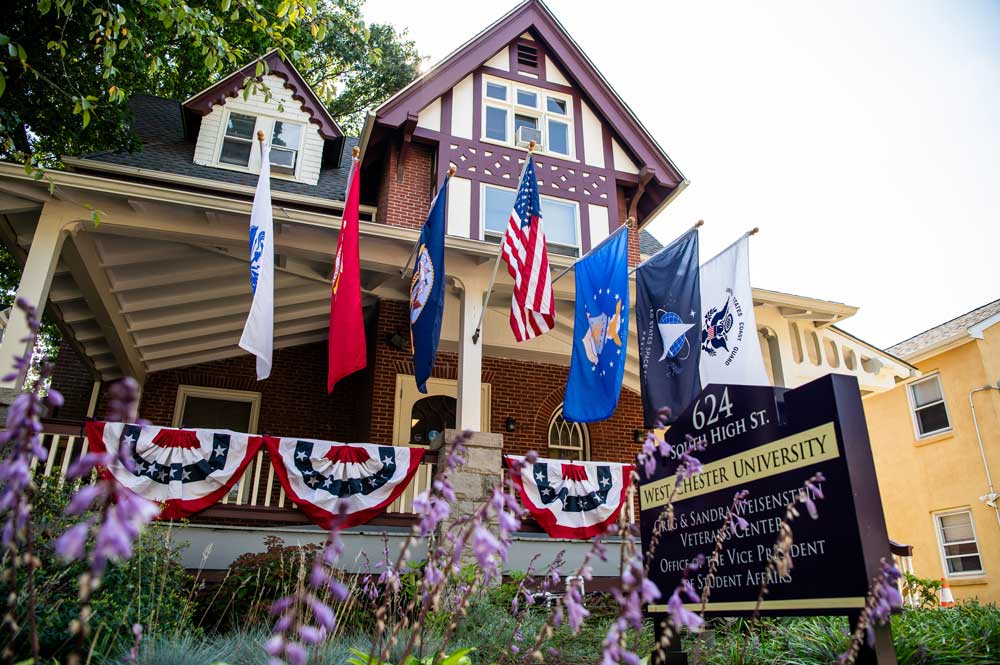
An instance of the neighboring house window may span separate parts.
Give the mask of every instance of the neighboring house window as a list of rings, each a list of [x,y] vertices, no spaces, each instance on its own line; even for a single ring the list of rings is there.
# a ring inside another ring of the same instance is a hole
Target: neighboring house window
[[[495,80],[484,80],[483,101],[483,139],[525,147],[531,139],[536,141],[536,151],[567,157],[572,154],[572,100],[569,96],[520,84]]]
[[[939,375],[934,375],[912,383],[908,387],[911,407],[918,438],[922,438],[935,434],[947,431],[951,429],[950,419],[944,399]]]
[[[218,163],[250,169],[252,152],[257,141],[256,137],[258,129],[271,137],[270,163],[272,171],[294,175],[298,164],[303,138],[304,128],[302,124],[289,122],[235,112],[230,112],[227,118],[222,144],[218,159]]]
[[[550,419],[547,439],[550,456],[565,459],[579,461],[586,461],[590,459],[590,450],[589,433],[585,424],[567,422],[563,417],[563,408],[561,404],[555,411]]]
[[[978,575],[984,573],[977,541],[971,511],[967,509],[936,514],[935,519],[945,570],[948,576]]]
[[[578,256],[580,248],[579,219],[579,205],[575,202],[543,196],[541,200],[543,223],[548,252],[570,256]],[[484,240],[499,243],[507,228],[515,197],[515,190],[488,185],[483,185],[483,218]]]

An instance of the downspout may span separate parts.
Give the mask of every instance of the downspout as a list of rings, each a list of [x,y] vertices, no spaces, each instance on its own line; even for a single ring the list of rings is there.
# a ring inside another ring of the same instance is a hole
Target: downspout
[[[988,487],[988,494],[980,498],[988,502],[992,501],[994,510],[997,516],[998,524],[1000,524],[1000,506],[997,502],[1000,497],[998,497],[994,487],[984,446],[978,422],[973,399],[976,392],[992,390],[1000,390],[1000,387],[992,385],[987,385],[974,389],[969,392],[969,398],[970,409],[984,466]]]

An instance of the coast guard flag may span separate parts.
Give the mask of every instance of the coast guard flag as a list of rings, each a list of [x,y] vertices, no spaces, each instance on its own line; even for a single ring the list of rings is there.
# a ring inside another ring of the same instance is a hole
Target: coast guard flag
[[[426,381],[429,377],[435,362],[439,340],[444,304],[444,282],[445,278],[444,253],[445,215],[447,200],[448,176],[432,204],[418,241],[418,248],[410,285],[410,327],[415,379],[418,390],[426,394]]]
[[[266,379],[270,375],[272,360],[273,338],[273,319],[274,245],[271,198],[269,184],[270,175],[269,148],[261,144],[261,168],[252,206],[249,235],[250,279],[253,295],[252,305],[239,343],[239,347],[257,356],[256,371],[258,380]]]
[[[89,449],[93,453],[111,452],[116,456],[112,467],[100,469],[103,476],[112,478],[120,485],[145,498],[163,504],[158,519],[181,519],[206,508],[223,498],[240,478],[262,444],[262,437],[225,430],[182,429],[107,422],[89,421],[85,425]],[[117,458],[119,443],[123,437],[131,443],[134,472],[125,468]]]
[[[702,308],[700,370],[700,376],[703,387],[713,383],[770,386],[764,365],[755,322],[749,272],[749,237],[745,235],[735,243],[701,267],[701,302]]]
[[[672,412],[668,422],[673,422],[701,390],[699,369],[700,325],[701,310],[697,229],[693,229],[639,266],[636,271],[637,293],[637,330],[639,346],[640,378],[645,427],[655,427],[659,410],[668,406]]]
[[[327,388],[329,394],[340,379],[366,366],[367,353],[362,311],[359,252],[359,226],[360,168],[359,161],[355,158],[352,163],[345,205],[335,258],[332,280],[328,343],[328,369]]]
[[[634,466],[607,462],[573,462],[540,458],[533,464],[527,464],[521,456],[505,456],[506,463],[513,470],[517,461],[524,464],[520,475],[512,474],[523,505],[552,538],[590,539],[601,534],[617,519],[627,497],[627,490]]]
[[[366,523],[385,509],[405,490],[418,468],[425,449],[364,444],[350,444],[293,438],[279,438],[267,436],[264,440],[276,472],[287,496],[315,523],[327,529],[337,515],[344,514],[344,520],[338,523],[344,528]]]
[[[513,208],[510,215],[506,232],[501,244],[500,252],[514,281],[514,291],[511,305],[510,324],[516,340],[520,342],[543,334],[554,327],[555,308],[547,257],[546,242],[542,222],[541,208],[533,157],[529,154],[522,173]]]
[[[571,364],[564,400],[563,413],[565,420],[572,422],[592,422],[606,419],[614,413],[620,393],[627,354],[627,343],[629,316],[628,232],[627,226],[575,264],[576,303]]]

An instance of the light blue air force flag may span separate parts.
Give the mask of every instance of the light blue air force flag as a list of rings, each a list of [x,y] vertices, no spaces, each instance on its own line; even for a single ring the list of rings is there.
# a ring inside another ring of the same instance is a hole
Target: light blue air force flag
[[[261,143],[261,170],[252,206],[249,235],[250,281],[253,294],[252,305],[239,344],[241,348],[256,356],[256,371],[258,380],[269,378],[272,362],[273,336],[273,320],[274,246],[271,197],[269,183],[270,178],[269,147]]]
[[[701,300],[700,295],[698,230],[693,229],[637,267],[636,275],[637,305],[636,319],[639,349],[640,379],[645,427],[663,426],[657,422],[659,410],[667,406],[670,410],[669,424],[674,422],[701,390],[699,369]]]
[[[572,356],[563,409],[564,420],[574,422],[594,422],[609,418],[615,411],[619,397],[627,355],[627,343],[629,318],[628,229],[620,231],[575,265],[576,298]]]

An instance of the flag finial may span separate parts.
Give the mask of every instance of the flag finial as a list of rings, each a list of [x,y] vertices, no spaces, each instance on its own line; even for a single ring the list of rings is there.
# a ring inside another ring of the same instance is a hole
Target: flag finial
[[[352,156],[354,159],[358,159],[360,154],[360,148],[356,145],[352,147]]]
[[[702,220],[700,219],[694,226],[695,229],[702,227],[704,224],[704,220]]]
[[[457,170],[455,166],[451,165],[448,170],[448,176],[450,177],[454,176]]]
[[[534,152],[535,146],[536,146],[536,142],[534,140],[530,140],[532,141],[529,141],[529,146],[528,150],[529,154]]]
[[[265,138],[264,132],[262,130],[258,130],[257,132],[257,136],[258,140],[262,143],[264,142]]]
[[[759,227],[755,227],[746,233],[748,236],[752,236],[758,233],[759,231]]]

